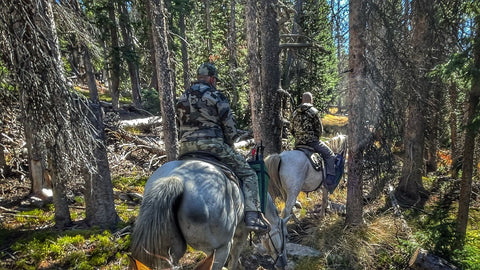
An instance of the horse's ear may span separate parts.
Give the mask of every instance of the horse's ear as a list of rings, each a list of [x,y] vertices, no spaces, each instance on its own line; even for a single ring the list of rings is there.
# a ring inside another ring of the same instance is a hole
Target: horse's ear
[[[130,260],[130,265],[129,269],[134,270],[151,270],[151,269],[136,259],[129,255],[128,256]]]
[[[211,270],[214,262],[215,256],[215,249],[211,254],[200,262],[194,269],[195,270]]]

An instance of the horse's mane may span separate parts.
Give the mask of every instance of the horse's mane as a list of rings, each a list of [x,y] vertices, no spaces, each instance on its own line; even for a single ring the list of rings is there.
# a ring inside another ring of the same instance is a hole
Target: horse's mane
[[[339,153],[345,150],[346,150],[346,146],[347,136],[342,134],[337,134],[336,136],[329,139],[326,143],[331,149],[334,153]]]

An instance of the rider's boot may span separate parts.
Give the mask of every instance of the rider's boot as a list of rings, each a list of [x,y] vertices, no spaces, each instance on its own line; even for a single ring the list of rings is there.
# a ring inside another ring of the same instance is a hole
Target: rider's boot
[[[245,214],[245,221],[247,229],[254,231],[258,233],[265,233],[269,231],[270,229],[270,225],[263,215],[263,213],[255,211],[246,211]]]

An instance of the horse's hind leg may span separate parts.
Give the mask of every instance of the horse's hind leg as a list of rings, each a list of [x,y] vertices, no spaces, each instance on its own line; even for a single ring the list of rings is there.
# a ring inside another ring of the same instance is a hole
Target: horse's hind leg
[[[282,218],[285,218],[291,214],[296,223],[298,220],[293,212],[293,208],[297,201],[296,200],[299,193],[298,191],[296,194],[289,194],[285,203],[285,206],[282,212]]]
[[[221,270],[224,266],[227,260],[231,247],[231,242],[228,243],[228,244],[224,246],[217,249],[216,248],[215,255],[215,259],[213,265],[212,270]]]
[[[237,228],[230,253],[228,261],[228,269],[244,269],[241,266],[239,259],[242,252],[246,243],[247,243],[248,232],[242,223]]]
[[[322,192],[322,203],[321,208],[320,215],[322,218],[325,217],[326,213],[326,210],[328,206],[328,192],[326,188],[322,186],[321,190]]]

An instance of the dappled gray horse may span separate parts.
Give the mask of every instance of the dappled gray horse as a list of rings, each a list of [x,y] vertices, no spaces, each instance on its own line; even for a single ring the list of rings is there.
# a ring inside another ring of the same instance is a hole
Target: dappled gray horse
[[[139,214],[136,220],[132,235],[132,256],[150,268],[158,269],[175,266],[186,251],[187,244],[210,255],[215,250],[215,261],[212,269],[222,269],[230,253],[229,269],[237,269],[241,252],[246,242],[248,234],[243,221],[244,211],[243,195],[238,185],[227,177],[218,167],[207,162],[195,160],[181,160],[168,162],[155,171],[145,185],[144,195]],[[279,218],[277,209],[270,197],[267,204],[265,216],[271,224],[272,229],[270,234],[264,236],[266,249],[271,250],[270,254],[276,262],[276,266],[282,269],[286,264],[286,221]]]
[[[295,149],[290,151],[285,151],[280,154],[272,154],[265,159],[265,164],[268,170],[270,180],[268,189],[273,199],[278,197],[285,202],[285,206],[282,212],[282,217],[288,217],[292,212],[293,207],[296,203],[297,197],[301,191],[306,192],[311,192],[321,188],[323,192],[322,205],[322,214],[324,214],[327,203],[328,195],[327,190],[323,187],[324,179],[324,174],[314,169],[307,156],[301,151]],[[343,135],[338,135],[328,140],[326,144],[331,148],[334,153],[346,153],[347,136]]]

